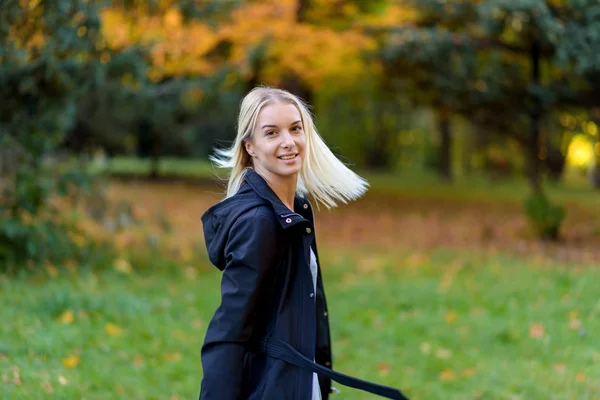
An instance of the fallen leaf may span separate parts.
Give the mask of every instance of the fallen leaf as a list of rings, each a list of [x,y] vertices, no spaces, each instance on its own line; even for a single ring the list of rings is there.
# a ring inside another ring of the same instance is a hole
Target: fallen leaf
[[[18,386],[22,384],[19,369],[18,367],[14,367],[13,370],[13,381],[12,379],[13,384],[17,385]]]
[[[139,366],[144,364],[144,360],[143,356],[139,355],[136,355],[133,359],[133,363],[135,366]]]
[[[389,375],[390,369],[390,368],[389,364],[385,363],[380,363],[379,365],[378,363],[377,370],[378,370],[380,374],[385,376]]]
[[[471,377],[475,375],[477,371],[476,372],[476,368],[466,368],[468,369],[464,369],[461,373],[461,376],[466,377]]]
[[[124,392],[124,388],[121,386],[123,385],[117,384],[116,388],[118,392],[122,393]]]
[[[181,358],[181,354],[179,353],[164,353],[163,355],[166,360],[171,361],[176,361],[180,359]]]
[[[451,357],[452,356],[452,352],[449,350],[444,348],[441,348],[437,349],[435,354],[436,356],[437,357],[441,359],[447,359]]]
[[[425,354],[429,354],[431,351],[431,346],[430,344],[426,342],[422,342],[420,345],[420,350]]]
[[[56,277],[58,273],[58,272],[57,268],[53,265],[49,263],[46,264],[46,269],[48,273],[51,277]]]
[[[569,312],[569,320],[572,320],[577,319],[578,315],[578,314],[577,310],[573,310]]]
[[[440,374],[439,376],[439,380],[445,381],[449,381],[457,379],[456,378],[456,376],[454,372],[450,369],[444,369]]]
[[[132,272],[132,268],[130,263],[127,260],[123,259],[116,259],[114,263],[113,267],[115,270],[124,274],[129,274]]]
[[[356,262],[357,264],[357,271],[362,274],[368,274],[376,272],[383,268],[383,263],[380,256],[372,255],[361,256]]]
[[[578,383],[582,383],[585,382],[586,378],[586,376],[581,372],[577,372],[575,378],[575,379]]]
[[[70,310],[66,310],[60,315],[58,319],[64,324],[71,324],[74,320],[74,313]]]
[[[578,319],[571,319],[569,323],[569,327],[572,329],[579,329],[581,326],[581,321]]]
[[[545,332],[543,325],[538,323],[539,324],[535,324],[531,325],[529,331],[530,337],[535,338],[541,338],[544,336]]]
[[[562,363],[556,363],[558,364],[554,364],[554,369],[558,372],[564,372],[566,368],[566,365]]]
[[[198,319],[194,319],[192,322],[192,326],[196,328],[200,328],[204,325],[203,324],[202,320]]]
[[[52,384],[50,382],[46,381],[45,381],[41,383],[41,387],[48,393],[52,393],[54,392],[54,388]]]
[[[197,279],[198,274],[198,269],[191,266],[189,266],[185,268],[185,274],[186,278],[192,281]]]
[[[64,367],[69,368],[74,368],[78,366],[80,362],[80,360],[78,356],[75,355],[62,359],[62,363]]]
[[[106,323],[104,328],[106,333],[111,336],[119,336],[123,333],[123,329],[116,325],[112,323]]]
[[[68,383],[68,379],[67,378],[63,376],[59,376],[58,379],[59,383],[64,386],[65,385]]]
[[[456,319],[457,315],[455,311],[453,310],[449,310],[451,311],[446,312],[444,316],[444,320],[448,323],[453,323]]]

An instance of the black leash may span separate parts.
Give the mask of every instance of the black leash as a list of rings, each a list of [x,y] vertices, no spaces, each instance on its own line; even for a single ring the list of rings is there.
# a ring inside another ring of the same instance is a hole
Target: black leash
[[[377,384],[362,380],[337,372],[313,362],[295,349],[288,342],[268,336],[264,336],[259,343],[259,350],[267,355],[284,361],[309,371],[318,373],[326,376],[342,385],[365,391],[391,399],[400,400],[410,400],[397,389]]]

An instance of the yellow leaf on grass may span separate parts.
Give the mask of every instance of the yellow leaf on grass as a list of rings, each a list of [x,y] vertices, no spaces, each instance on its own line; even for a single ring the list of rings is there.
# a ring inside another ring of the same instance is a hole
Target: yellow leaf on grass
[[[144,362],[143,356],[140,355],[136,355],[133,359],[133,361],[132,361],[135,366],[139,366],[143,364]]]
[[[422,342],[419,347],[420,347],[421,352],[422,352],[425,354],[429,354],[431,351],[431,346],[430,344],[426,342]]]
[[[56,277],[58,273],[58,272],[57,268],[53,265],[49,263],[47,263],[46,266],[45,266],[48,273],[51,277]]]
[[[203,321],[199,319],[194,319],[192,322],[192,326],[196,328],[201,328],[203,325]]]
[[[581,372],[577,372],[575,378],[575,379],[578,383],[582,383],[585,382],[586,378],[586,376]]]
[[[116,325],[112,323],[106,323],[105,328],[104,328],[106,333],[111,336],[118,336],[122,334],[123,333],[123,329]]]
[[[390,368],[389,364],[385,363],[380,363],[379,365],[378,363],[377,370],[378,370],[380,374],[385,376],[389,375],[390,369]]]
[[[58,319],[64,324],[71,324],[74,320],[74,313],[70,310],[66,310],[60,315]]]
[[[569,312],[569,320],[574,320],[578,318],[578,314],[577,310],[573,310]]]
[[[444,320],[448,323],[451,323],[455,321],[457,316],[456,312],[453,310],[449,310],[451,311],[446,312],[444,316]]]
[[[455,380],[456,378],[456,376],[454,372],[450,369],[446,369],[442,371],[439,376],[439,379],[443,381],[448,381]]]
[[[62,363],[64,367],[69,368],[74,368],[78,366],[80,362],[80,360],[78,356],[75,355],[62,359]]]
[[[64,386],[65,385],[68,383],[68,379],[67,378],[63,376],[59,376],[58,379],[59,383]]]
[[[534,324],[530,326],[529,333],[532,338],[541,338],[545,335],[545,331],[543,325],[538,323],[539,324]]]
[[[119,272],[126,274],[130,274],[132,272],[132,268],[130,263],[127,260],[123,259],[116,259],[114,263],[113,268]]]
[[[179,353],[164,353],[163,355],[166,360],[171,361],[176,361],[180,359],[181,358],[181,354]]]

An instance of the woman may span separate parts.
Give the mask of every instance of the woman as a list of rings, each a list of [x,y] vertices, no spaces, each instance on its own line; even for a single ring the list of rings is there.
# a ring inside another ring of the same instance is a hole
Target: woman
[[[226,199],[210,208],[202,217],[206,245],[211,262],[223,272],[221,288],[221,303],[209,324],[201,354],[204,375],[201,386],[200,399],[270,399],[327,400],[331,389],[331,379],[376,393],[387,388],[354,379],[331,371],[331,350],[328,315],[315,239],[312,207],[305,196],[309,195],[329,208],[359,197],[365,192],[367,183],[338,160],[328,148],[317,132],[307,107],[295,96],[281,89],[262,87],[253,90],[243,99],[239,115],[237,136],[231,148],[218,151],[213,159],[219,167],[231,168]]]

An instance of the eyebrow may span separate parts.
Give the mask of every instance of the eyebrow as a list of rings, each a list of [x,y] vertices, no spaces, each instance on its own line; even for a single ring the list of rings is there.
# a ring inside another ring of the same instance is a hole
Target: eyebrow
[[[278,128],[278,126],[276,125],[264,125],[260,128],[262,129],[269,128]],[[298,120],[289,125],[291,126],[303,122],[300,120]]]

